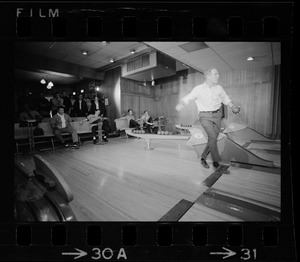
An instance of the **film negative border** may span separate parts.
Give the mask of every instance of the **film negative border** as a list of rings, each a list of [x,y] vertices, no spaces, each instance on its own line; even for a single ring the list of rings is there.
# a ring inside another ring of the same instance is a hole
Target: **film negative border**
[[[146,37],[154,37],[163,40],[173,39],[174,31],[180,30],[183,23],[187,25],[186,29],[189,29],[193,38],[220,37],[228,37],[231,41],[245,38],[245,26],[252,30],[249,23],[245,25],[244,17],[236,16],[227,17],[222,21],[201,16],[196,16],[188,21],[182,19],[180,26],[173,22],[178,20],[176,18],[168,16],[160,16],[149,21],[149,27],[155,28]],[[17,18],[16,29],[17,37],[25,39],[35,37],[37,33],[40,37],[40,30],[47,36],[59,39],[60,38],[76,37],[76,31],[72,30],[69,26],[70,19],[63,17],[54,17],[58,14],[58,9],[53,10],[49,9],[50,20],[42,28],[38,29],[34,26],[37,20],[31,17],[22,16],[24,8],[17,8]],[[85,26],[85,33],[87,38],[92,39],[97,37],[110,38],[113,37],[108,34],[111,25],[106,19],[100,16],[89,16],[83,23]],[[140,32],[138,24],[146,22],[135,16],[125,16],[120,20],[120,25],[116,27],[116,32],[121,31],[120,36],[126,38],[139,38],[143,37]],[[262,17],[261,25],[256,25],[258,30],[256,36],[260,33],[265,39],[274,38],[278,38],[280,30],[286,31],[283,27],[279,29],[279,22],[277,17],[273,16]],[[219,23],[220,28],[216,27],[214,23]],[[41,12],[39,15],[44,16]]]
[[[16,39],[42,40],[46,39],[69,40],[92,40],[103,38],[112,41],[122,38],[122,40],[143,39],[160,40],[165,41],[170,40],[175,41],[184,39],[197,40],[208,38],[215,41],[222,40],[232,41],[245,40],[271,40],[290,39],[291,29],[291,11],[292,5],[286,5],[282,3],[264,4],[252,4],[248,3],[238,4],[231,3],[223,4],[209,3],[199,4],[189,2],[182,6],[176,2],[171,5],[161,4],[157,8],[150,4],[137,4],[131,7],[125,4],[112,5],[91,4],[88,9],[77,3],[72,4],[72,8],[66,8],[62,5],[56,3],[52,4],[14,4],[10,9],[11,14],[15,19],[15,33]]]
[[[115,260],[154,261],[158,260],[171,261],[209,260],[224,259],[228,258],[236,260],[263,261],[293,261],[294,247],[285,244],[287,240],[293,235],[293,228],[280,226],[270,223],[247,224],[231,223],[218,223],[214,224],[198,223],[185,223],[181,224],[167,223],[152,224],[146,223],[88,223],[54,224],[47,224],[21,224],[16,227],[12,225],[1,229],[0,247],[1,251],[1,260],[12,258],[17,261],[25,260],[37,260],[42,261],[46,258],[53,260],[72,260],[80,258],[84,260]]]
[[[121,222],[93,223],[89,222],[79,223],[16,223],[10,222],[0,224],[0,261],[45,260],[100,260],[170,261],[217,260],[295,261],[294,231],[292,213],[291,197],[284,188],[291,188],[291,180],[286,180],[281,182],[287,198],[283,200],[283,215],[281,223],[170,223],[166,222],[146,223]],[[150,3],[121,4],[117,3],[73,3],[71,7],[66,3],[21,3],[13,2],[0,11],[0,23],[9,25],[1,28],[2,39],[8,39],[16,41],[98,41],[102,40],[115,41],[149,40],[162,41],[247,41],[282,41],[286,48],[291,44],[293,4],[275,3],[259,3],[255,4],[245,3],[236,4],[204,3],[181,3],[162,3],[154,5]],[[288,79],[290,73],[284,73]]]

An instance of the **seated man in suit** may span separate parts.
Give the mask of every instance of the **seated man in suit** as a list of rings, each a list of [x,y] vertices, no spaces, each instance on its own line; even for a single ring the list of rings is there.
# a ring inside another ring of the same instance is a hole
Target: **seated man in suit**
[[[83,99],[83,95],[81,94],[79,94],[78,98],[74,103],[73,108],[73,112],[76,117],[86,117],[88,114],[88,108],[86,103]]]
[[[77,149],[79,148],[78,143],[78,135],[76,129],[73,128],[71,124],[71,120],[70,116],[64,113],[64,108],[63,106],[59,106],[57,114],[56,114],[51,118],[50,123],[53,130],[54,135],[58,138],[59,138],[62,144],[63,144],[67,149],[68,145],[64,140],[64,139],[62,135],[63,132],[68,133],[72,135],[73,144],[72,148],[76,148]]]
[[[95,144],[97,143],[96,132],[98,130],[98,126],[99,122],[102,122],[102,128],[104,131],[104,133],[102,135],[102,140],[106,142],[108,142],[107,137],[107,131],[105,126],[103,124],[105,119],[105,121],[107,121],[105,116],[104,118],[102,114],[100,117],[100,110],[95,110],[97,111],[93,114],[88,115],[85,120],[82,120],[80,123],[82,126],[83,122],[84,121],[89,121],[92,127],[93,143]]]
[[[35,110],[31,109],[29,105],[30,104],[24,104],[24,109],[20,114],[20,127],[28,127],[27,120],[36,120],[36,122],[32,125],[34,126],[38,125],[38,123],[42,121],[43,118],[41,114]]]

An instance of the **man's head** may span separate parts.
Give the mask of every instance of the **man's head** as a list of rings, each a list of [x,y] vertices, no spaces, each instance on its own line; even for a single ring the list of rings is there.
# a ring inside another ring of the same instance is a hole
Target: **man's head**
[[[81,94],[79,94],[78,97],[79,100],[82,100],[83,99],[83,95]]]
[[[212,67],[213,68],[210,68],[204,72],[205,79],[213,84],[219,83],[218,82],[219,77],[220,77],[218,72],[216,68]]]
[[[55,96],[56,99],[59,99],[60,97],[60,93],[58,92],[56,92],[54,96]]]
[[[128,109],[128,113],[129,115],[133,115],[133,110],[132,109]]]
[[[95,113],[96,116],[99,116],[100,114],[100,110],[96,110]]]
[[[58,108],[58,114],[63,115],[64,113],[64,107],[60,106]]]

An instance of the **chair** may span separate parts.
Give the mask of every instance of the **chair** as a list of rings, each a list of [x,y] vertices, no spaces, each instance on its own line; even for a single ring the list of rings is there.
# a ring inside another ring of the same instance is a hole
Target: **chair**
[[[128,120],[127,119],[119,118],[117,119],[114,120],[114,121],[116,124],[116,129],[120,131],[120,135],[121,137],[121,133],[123,130],[127,139],[128,139],[128,136],[126,132],[124,131],[127,130],[132,130],[136,128],[130,128],[128,124]]]

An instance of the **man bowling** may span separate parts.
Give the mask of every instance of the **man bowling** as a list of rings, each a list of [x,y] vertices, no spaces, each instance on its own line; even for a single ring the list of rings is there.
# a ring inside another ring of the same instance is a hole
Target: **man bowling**
[[[211,68],[206,70],[204,74],[205,80],[202,84],[195,86],[190,93],[183,97],[181,103],[176,105],[176,110],[181,111],[190,101],[195,100],[196,105],[197,105],[199,120],[208,137],[208,142],[201,156],[201,164],[206,168],[210,168],[206,160],[209,153],[211,153],[214,168],[218,169],[222,160],[219,154],[217,144],[217,139],[220,132],[221,127],[222,113],[221,107],[222,103],[230,107],[233,113],[237,114],[241,109],[232,103],[230,99],[227,95],[222,86],[218,85],[219,74],[216,68]]]

